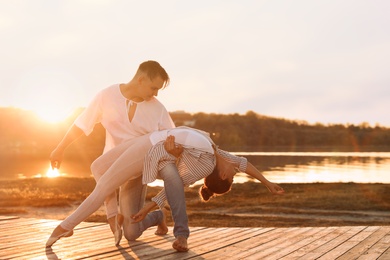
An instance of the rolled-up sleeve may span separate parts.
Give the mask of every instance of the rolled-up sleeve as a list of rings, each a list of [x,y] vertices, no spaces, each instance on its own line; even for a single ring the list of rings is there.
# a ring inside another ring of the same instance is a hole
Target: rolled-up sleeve
[[[76,119],[74,123],[77,127],[83,130],[84,134],[88,136],[93,130],[95,125],[101,121],[102,117],[102,110],[101,106],[102,98],[102,94],[100,91],[93,99],[87,107]]]
[[[242,157],[234,155],[226,151],[219,149],[217,149],[218,154],[222,156],[224,159],[233,164],[238,165],[237,169],[241,172],[246,172],[248,160],[244,157]]]
[[[151,199],[153,201],[157,204],[160,209],[163,209],[165,207],[167,199],[166,201],[166,198],[165,189],[163,188],[156,196]]]

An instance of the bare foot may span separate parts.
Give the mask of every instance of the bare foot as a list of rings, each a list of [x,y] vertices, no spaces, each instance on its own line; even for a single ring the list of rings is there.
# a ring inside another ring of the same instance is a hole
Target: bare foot
[[[163,218],[160,224],[158,226],[157,224],[157,229],[155,233],[155,235],[162,236],[167,234],[168,230],[168,228],[166,222],[167,209],[164,208],[162,211],[163,215]]]
[[[189,249],[187,243],[187,238],[180,236],[178,236],[174,242],[173,241],[172,247],[179,252],[187,252]]]

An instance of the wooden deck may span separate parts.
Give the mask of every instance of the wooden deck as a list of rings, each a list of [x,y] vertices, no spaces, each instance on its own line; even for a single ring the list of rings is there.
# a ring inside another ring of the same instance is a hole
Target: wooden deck
[[[0,259],[158,259],[296,259],[386,259],[390,259],[390,226],[363,226],[283,228],[212,228],[192,227],[189,241],[190,251],[186,253],[178,253],[170,247],[174,239],[171,231],[164,237],[155,236],[152,229],[146,231],[138,241],[129,243],[124,238],[119,247],[114,246],[113,237],[107,224],[101,223],[82,223],[76,228],[73,237],[60,239],[52,248],[46,249],[45,243],[52,230],[58,225],[60,221],[0,216]]]

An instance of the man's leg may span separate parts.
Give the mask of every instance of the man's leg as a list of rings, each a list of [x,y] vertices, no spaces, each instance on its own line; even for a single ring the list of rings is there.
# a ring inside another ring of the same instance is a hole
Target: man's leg
[[[183,182],[180,176],[175,164],[169,164],[162,169],[159,173],[164,182],[164,186],[167,200],[170,207],[172,216],[174,223],[174,228],[173,232],[176,239],[173,245],[174,248],[179,251],[188,251],[187,242],[190,233],[188,225],[188,217],[186,212],[186,208],[184,188]]]
[[[130,241],[136,240],[148,227],[159,225],[163,219],[163,214],[161,210],[153,211],[148,214],[141,222],[132,224],[131,216],[137,213],[144,205],[145,200],[146,196],[147,186],[142,184],[142,176],[135,179],[130,180],[121,186],[119,199],[120,205],[120,209],[121,213],[124,217],[123,227],[124,233],[125,238]]]

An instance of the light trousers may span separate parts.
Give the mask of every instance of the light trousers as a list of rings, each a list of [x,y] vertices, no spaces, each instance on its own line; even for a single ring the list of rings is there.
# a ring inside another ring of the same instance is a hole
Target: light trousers
[[[120,210],[124,217],[124,225],[123,223],[124,235],[127,240],[135,240],[148,228],[161,222],[163,216],[161,210],[153,211],[148,214],[142,222],[133,224],[130,222],[132,221],[131,216],[135,214],[143,207],[146,194],[146,185],[142,185],[142,177],[129,181],[121,187],[120,194]],[[174,225],[173,233],[175,237],[182,236],[188,238],[190,232],[188,226],[188,219],[186,209],[184,186],[181,178],[175,164],[169,164],[159,171],[159,175],[164,182],[164,188],[167,200],[170,207]]]
[[[142,176],[135,179],[130,180],[121,186],[119,200],[121,213],[124,217],[123,228],[125,238],[130,241],[133,241],[140,237],[144,231],[150,227],[160,224],[163,219],[163,214],[161,210],[156,210],[151,212],[140,222],[136,223],[132,223],[132,215],[136,214],[143,208],[146,196],[147,185],[142,185]]]

